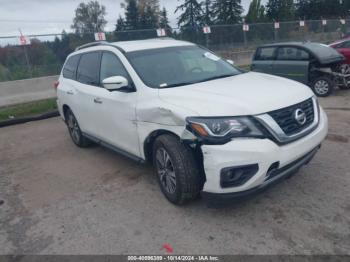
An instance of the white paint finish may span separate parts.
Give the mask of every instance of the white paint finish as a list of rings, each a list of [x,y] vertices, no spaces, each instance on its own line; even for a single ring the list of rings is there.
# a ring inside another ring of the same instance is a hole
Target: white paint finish
[[[322,109],[319,127],[309,135],[293,143],[283,146],[279,146],[270,140],[266,139],[262,140],[246,139],[237,139],[227,144],[218,146],[216,145],[208,145],[202,146],[204,161],[204,166],[207,180],[204,186],[203,191],[215,193],[228,193],[244,191],[251,189],[258,186],[264,182],[268,170],[271,165],[276,162],[280,162],[280,167],[285,166],[310,152],[315,148],[322,143],[326,136],[328,131],[328,118]],[[224,189],[220,187],[220,170],[225,167],[236,166],[249,165],[252,164],[259,164],[259,170],[257,174],[243,186]]]
[[[231,116],[256,115],[290,106],[311,98],[313,94],[309,88],[297,82],[278,77],[257,73],[247,73],[227,78],[180,87],[164,89],[154,89],[146,87],[127,60],[117,49],[110,46],[99,46],[81,50],[75,53],[82,53],[99,50],[107,50],[115,53],[120,59],[129,73],[137,90],[132,93],[110,92],[100,87],[85,86],[73,81],[60,78],[59,95],[59,106],[66,104],[72,108],[81,126],[82,130],[145,160],[144,143],[152,132],[162,130],[169,131],[181,137],[185,128],[185,118],[191,116]],[[204,190],[210,192],[226,193],[246,190],[261,184],[269,166],[279,160],[282,166],[288,164],[314,148],[322,142],[327,133],[327,118],[322,110],[321,122],[317,130],[305,137],[295,142],[281,147],[269,140],[243,139],[237,139],[224,145],[210,146],[202,146],[204,157],[204,163],[207,179]],[[219,173],[222,167],[249,164],[259,163],[260,169],[259,174],[255,176],[242,187],[230,189],[221,189],[219,183]],[[168,46],[184,46],[188,44],[171,40],[148,40],[122,43],[129,51],[156,48],[164,48]],[[73,87],[74,95],[66,94]],[[101,103],[94,103],[94,98],[98,98]]]
[[[237,76],[175,88],[165,89],[160,89],[159,94],[160,98],[166,102],[192,110],[201,116],[232,116],[255,115],[275,110],[302,102],[313,96],[312,91],[306,86],[294,81],[270,75],[257,73],[246,73]]]
[[[183,41],[179,41],[168,38],[159,38],[157,39],[140,40],[134,41],[124,41],[112,43],[112,44],[121,48],[126,52],[130,52],[149,49],[164,48],[168,47],[185,46],[190,46],[195,44]]]

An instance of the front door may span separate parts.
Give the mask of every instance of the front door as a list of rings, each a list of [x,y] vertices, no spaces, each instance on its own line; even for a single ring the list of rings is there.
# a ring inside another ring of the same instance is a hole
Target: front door
[[[273,66],[273,70],[275,75],[287,78],[306,84],[308,84],[309,62],[310,56],[309,58],[309,53],[304,50],[300,48],[294,47],[280,47],[277,51],[276,59]]]
[[[112,52],[107,51],[102,54],[101,62],[100,81],[102,87],[102,81],[108,77],[117,76],[123,76],[129,81],[129,87],[120,91],[109,91],[105,88],[101,87],[98,94],[93,98],[97,101],[96,108],[98,116],[97,120],[99,136],[105,142],[109,144],[136,156],[140,156],[139,144],[136,121],[136,111],[137,93],[133,85],[133,82],[119,58]]]

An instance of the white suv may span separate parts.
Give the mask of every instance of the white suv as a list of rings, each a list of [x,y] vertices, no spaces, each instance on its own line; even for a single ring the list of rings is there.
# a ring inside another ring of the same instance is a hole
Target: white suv
[[[110,43],[100,42],[84,45],[68,57],[59,79],[57,91],[59,112],[67,124],[73,142],[80,147],[88,146],[92,142],[105,146],[141,162],[152,161],[154,166],[161,189],[168,200],[176,204],[182,204],[197,197],[200,193],[209,201],[221,201],[225,199],[236,199],[260,191],[275,182],[292,175],[311,160],[318,150],[327,133],[328,127],[328,120],[312,91],[305,85],[286,79],[265,74],[244,72],[207,50],[191,43],[166,39],[153,39],[149,40]]]

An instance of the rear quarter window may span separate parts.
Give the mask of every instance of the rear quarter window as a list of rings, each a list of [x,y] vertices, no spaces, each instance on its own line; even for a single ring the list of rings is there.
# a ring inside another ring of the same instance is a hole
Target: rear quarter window
[[[65,65],[64,64],[63,73],[63,77],[69,79],[75,80],[76,76],[76,72],[78,64],[80,57],[80,55],[77,55],[69,57]]]
[[[255,58],[255,60],[274,60],[276,48],[274,47],[268,47],[264,48],[259,48],[256,53]]]

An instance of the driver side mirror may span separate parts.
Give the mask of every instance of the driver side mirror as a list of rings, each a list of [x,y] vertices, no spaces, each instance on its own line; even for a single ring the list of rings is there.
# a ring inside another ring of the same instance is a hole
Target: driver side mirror
[[[228,59],[227,61],[226,59],[227,62],[233,66],[235,64],[233,60]]]
[[[125,77],[121,76],[111,76],[113,77],[109,77],[103,80],[102,83],[104,88],[110,91],[116,91],[126,87],[128,87],[129,84],[127,79]]]

